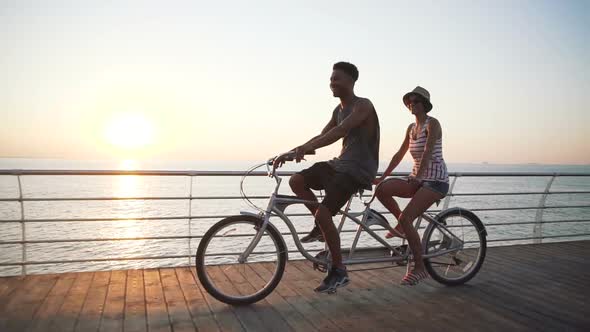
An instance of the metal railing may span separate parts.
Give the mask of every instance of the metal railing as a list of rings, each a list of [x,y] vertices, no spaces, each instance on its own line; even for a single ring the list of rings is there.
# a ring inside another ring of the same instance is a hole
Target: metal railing
[[[20,210],[20,219],[0,219],[0,224],[13,223],[21,224],[21,240],[7,241],[0,241],[0,245],[21,245],[21,261],[0,262],[0,266],[20,266],[22,275],[27,275],[27,266],[36,265],[95,262],[177,259],[191,258],[191,240],[203,238],[200,234],[195,235],[191,233],[191,220],[223,218],[229,215],[193,215],[192,200],[238,200],[241,196],[193,196],[193,177],[231,177],[242,176],[244,172],[220,171],[131,171],[109,170],[0,170],[0,176],[15,176],[18,184],[18,197],[10,198],[0,198],[0,202],[18,202]],[[541,195],[539,202],[533,206],[505,207],[486,207],[469,209],[474,212],[483,211],[499,211],[536,210],[535,221],[496,223],[484,223],[487,227],[497,226],[534,225],[532,236],[488,240],[488,242],[503,242],[531,240],[539,244],[543,239],[556,238],[572,239],[590,235],[584,232],[575,234],[543,235],[543,225],[558,223],[583,223],[590,222],[589,218],[565,220],[543,220],[544,210],[556,209],[590,208],[590,203],[578,205],[558,205],[546,206],[546,200],[549,195],[571,194],[590,194],[590,190],[578,191],[550,191],[555,179],[559,177],[579,177],[590,178],[590,173],[563,173],[529,172],[506,173],[502,172],[473,172],[459,173],[449,173],[452,180],[448,194],[444,201],[441,209],[431,209],[430,212],[437,212],[448,208],[453,197]],[[136,197],[24,197],[21,177],[40,175],[46,176],[69,175],[86,175],[109,176],[133,175],[138,176],[173,176],[186,177],[190,183],[189,196]],[[185,200],[189,201],[187,215],[178,216],[87,218],[26,219],[26,202],[87,201],[117,201],[119,200]],[[84,259],[32,261],[27,258],[27,245],[36,244],[79,242],[122,241],[138,241],[141,240],[187,240],[190,255],[171,255],[120,257],[101,257]],[[97,222],[104,221],[115,222],[129,220],[147,222],[161,220],[188,220],[188,235],[172,236],[126,237],[55,239],[43,239],[31,240],[27,239],[27,223]],[[547,177],[546,189],[542,191],[504,192],[453,192],[456,182],[464,177]],[[253,172],[252,176],[266,176],[266,172]],[[295,172],[280,172],[278,176],[290,176]],[[304,213],[292,213],[287,216],[310,216]],[[250,196],[251,199],[264,199],[270,196]],[[408,173],[393,173],[392,176],[404,176]],[[343,232],[355,232],[355,230],[343,230]],[[379,211],[388,215],[387,211]],[[282,235],[291,235],[287,232]],[[288,252],[297,252],[295,249]]]

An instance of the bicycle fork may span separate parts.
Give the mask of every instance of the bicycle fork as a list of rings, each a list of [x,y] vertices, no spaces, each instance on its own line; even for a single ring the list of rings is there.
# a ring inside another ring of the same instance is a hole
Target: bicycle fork
[[[257,229],[255,228],[257,232],[251,242],[246,249],[238,258],[238,263],[242,264],[246,263],[249,256],[253,251],[261,240],[262,236],[266,230],[269,220],[271,216],[271,207],[274,205],[275,195],[273,194],[270,199],[267,208],[265,212],[261,212],[256,216],[260,217],[265,216],[262,225]]]

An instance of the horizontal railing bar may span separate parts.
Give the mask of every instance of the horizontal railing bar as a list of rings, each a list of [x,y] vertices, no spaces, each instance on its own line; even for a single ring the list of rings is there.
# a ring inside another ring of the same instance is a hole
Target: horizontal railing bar
[[[67,243],[90,242],[126,241],[155,240],[170,240],[193,239],[199,239],[203,237],[203,235],[196,235],[192,236],[164,236],[150,237],[106,238],[97,238],[75,239],[44,239],[38,240],[16,241],[0,241],[0,245],[32,244],[51,243]],[[229,234],[231,235],[215,236],[213,238],[226,237],[240,237],[251,236],[254,234]],[[356,229],[350,229],[346,230],[342,230],[341,233],[353,233],[357,231]],[[283,236],[291,236],[291,232],[279,233]],[[309,232],[297,232],[296,235],[305,235]],[[372,231],[384,231],[387,229],[380,229]]]
[[[550,236],[532,237],[517,238],[499,239],[487,239],[487,242],[494,242],[511,241],[528,240],[541,239],[554,238],[573,237],[590,236],[590,233],[583,233],[581,234],[577,234],[557,235]]]
[[[470,211],[498,211],[519,210],[529,210],[548,209],[569,208],[589,208],[590,206],[590,205],[566,205],[562,206],[553,206],[537,207],[539,206],[531,207],[525,207],[503,208],[481,208],[467,209]]]
[[[21,201],[25,202],[48,201],[46,202],[55,201],[110,201],[133,200],[203,200],[217,200],[242,199],[242,196],[197,196],[189,197],[191,196],[168,197],[157,197],[151,196],[149,197],[99,197],[77,198],[25,198],[21,199],[15,198],[0,198],[0,202],[3,201]],[[271,196],[248,196],[249,199],[269,199]],[[319,198],[324,196],[317,195],[318,199]]]
[[[63,219],[44,219],[4,220],[0,220],[0,223],[23,222],[57,222],[55,223],[64,222],[92,222],[96,221],[100,222],[107,221],[146,221],[169,220],[181,220],[185,219],[188,220],[190,216],[173,216],[171,217],[140,217],[118,218],[85,218]],[[207,215],[203,216],[191,216],[190,218],[191,220],[198,219],[220,219],[229,217],[235,215]],[[285,216],[307,216],[311,217],[310,213],[303,213],[299,214],[288,214]]]
[[[106,221],[137,221],[170,220],[180,220],[184,219],[188,220],[190,216],[175,216],[171,217],[138,217],[116,218],[84,218],[62,219],[26,219],[22,220],[18,219],[8,219],[0,220],[0,223],[43,222],[88,222],[95,221],[99,222]],[[495,208],[474,208],[469,210],[474,212],[481,211],[498,211],[521,210],[555,209],[576,208],[590,208],[590,205],[557,205],[555,206],[550,206],[540,207],[536,206],[532,207],[517,207]],[[190,220],[201,219],[220,219],[229,217],[234,215],[204,215],[202,216],[191,216]],[[311,217],[310,213],[295,213],[293,214],[287,214],[287,216],[292,217],[307,216]],[[434,210],[429,210],[426,212],[433,213],[440,212],[443,210],[438,209]],[[383,214],[392,214],[388,211],[377,211]]]
[[[71,263],[101,262],[108,261],[120,261],[143,260],[179,259],[193,258],[193,255],[169,255],[165,256],[156,256],[134,257],[124,257],[102,258],[79,259],[73,260],[38,261],[16,262],[0,263],[0,266],[11,266],[34,265],[66,264]],[[557,238],[575,237],[590,236],[590,233],[585,233],[581,234],[575,234],[559,235],[536,237],[513,238],[501,239],[488,239],[487,242],[505,242],[540,239]],[[299,253],[299,250],[290,250],[289,253]],[[307,250],[313,252],[321,251],[322,249]],[[225,255],[233,255],[231,254],[222,254]],[[465,243],[471,243],[469,241]],[[475,243],[476,241],[470,241]],[[374,248],[380,248],[379,246]]]
[[[29,169],[0,169],[0,175],[91,175],[130,175],[153,176],[242,176],[247,172],[243,171],[203,171],[189,170],[181,171],[159,170],[47,170],[39,169],[35,170]],[[449,176],[470,177],[526,177],[539,176],[581,177],[590,176],[590,173],[576,172],[475,172],[449,172]],[[283,171],[276,173],[280,176],[289,176],[294,174],[298,171]],[[256,171],[249,174],[255,176],[267,176],[267,171]],[[407,176],[410,172],[394,172],[391,176]],[[383,175],[380,171],[377,175]]]
[[[484,223],[485,226],[496,226],[517,225],[538,224],[542,224],[563,223],[573,223],[590,222],[590,219],[584,219],[580,220],[560,220],[546,221],[538,222],[534,221],[528,222],[520,222],[498,223]]]
[[[204,235],[195,235],[193,236],[168,236],[146,237],[122,238],[98,238],[76,239],[48,239],[19,241],[0,241],[0,245],[34,244],[53,243],[61,243],[96,242],[119,241],[161,240],[199,239]],[[567,223],[575,223],[590,222],[590,219],[585,219],[581,220],[558,220],[538,222],[533,221],[529,222],[490,223],[484,223],[485,227],[520,225],[538,224]],[[216,236],[217,237],[239,237],[252,236],[252,234],[228,234],[230,235]],[[356,233],[358,229],[343,229],[340,233]],[[457,228],[468,227],[470,226],[458,225],[451,225],[447,228]],[[281,232],[281,236],[291,236],[291,232]],[[374,232],[387,231],[386,229],[373,229]],[[306,232],[297,232],[296,235],[304,235],[309,234]],[[419,230],[425,229],[427,227],[421,226]]]
[[[42,202],[61,201],[110,201],[133,200],[188,200],[192,198],[181,196],[179,197],[93,197],[81,198],[77,197],[67,198],[23,198],[24,199],[12,198],[9,199],[5,198],[1,198],[0,201],[14,201],[33,202],[44,201]],[[197,199],[195,196],[191,199]]]
[[[137,257],[119,257],[113,258],[79,259],[75,260],[43,261],[12,262],[6,263],[0,263],[0,266],[11,266],[34,265],[45,265],[58,264],[81,263],[95,262],[114,261],[146,260],[174,259],[182,259],[191,258],[195,255],[172,255],[170,256],[159,256]],[[311,249],[307,252],[318,252],[324,249]],[[291,250],[287,253],[299,253],[299,250]]]
[[[193,255],[172,255],[168,256],[155,256],[133,257],[124,257],[102,258],[79,259],[73,260],[65,260],[43,261],[31,261],[15,263],[0,263],[0,266],[29,265],[37,265],[52,264],[75,263],[98,262],[118,261],[139,260],[149,260],[172,259],[185,259],[189,257],[193,257]]]
[[[500,196],[523,195],[535,195],[550,194],[548,195],[555,194],[555,195],[562,194],[586,194],[590,193],[590,191],[555,191],[553,192],[546,192],[548,193],[542,192],[501,192],[479,193],[475,192],[469,193],[454,193],[447,196],[454,196],[452,197],[459,196]]]
[[[0,241],[0,245],[32,244],[53,243],[64,243],[71,242],[75,243],[80,242],[95,242],[118,241],[128,241],[151,240],[167,240],[190,239],[199,239],[203,237],[203,235],[196,235],[194,236],[168,236],[146,237],[122,238],[98,238],[76,239],[46,239],[22,241]],[[483,223],[486,227],[519,225],[542,224],[565,223],[577,223],[590,222],[590,219],[583,219],[579,220],[556,220],[537,222],[533,221],[527,222],[490,223]],[[230,235],[216,236],[217,237],[239,237],[252,236],[252,234],[228,234]],[[343,229],[340,233],[356,233],[358,229]],[[456,225],[450,225],[449,228],[469,227],[470,226]],[[281,232],[281,236],[291,236],[291,232]],[[374,232],[385,231],[387,229],[373,229]],[[297,232],[296,235],[304,235],[308,232]],[[426,229],[423,226],[418,229]]]
[[[0,202],[33,202],[72,201],[111,201],[134,200],[215,200],[230,200],[241,199],[244,197],[238,196],[180,196],[164,197],[148,196],[146,197],[88,197],[84,198],[76,197],[50,198],[25,198],[21,199],[17,198],[0,198]],[[590,191],[558,191],[556,192],[508,192],[472,193],[457,193],[449,194],[448,196],[458,197],[461,196],[505,196],[520,195],[563,194],[589,194]],[[269,199],[271,196],[248,196],[249,199]],[[317,198],[322,198],[322,195],[318,195]]]

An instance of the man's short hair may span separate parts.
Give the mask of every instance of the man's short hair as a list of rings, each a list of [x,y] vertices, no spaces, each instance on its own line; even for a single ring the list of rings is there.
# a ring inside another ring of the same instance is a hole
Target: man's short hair
[[[353,81],[357,81],[359,76],[359,72],[356,66],[350,63],[346,62],[338,62],[333,65],[333,70],[340,70],[346,73],[353,78]]]

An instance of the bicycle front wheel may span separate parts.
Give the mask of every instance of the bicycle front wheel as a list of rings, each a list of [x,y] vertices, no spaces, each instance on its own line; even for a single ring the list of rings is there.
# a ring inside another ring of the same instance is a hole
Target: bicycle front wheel
[[[485,228],[477,216],[468,210],[457,208],[442,211],[436,218],[444,227],[431,223],[425,231],[423,243],[425,254],[433,254],[437,256],[424,260],[425,266],[430,275],[438,282],[450,286],[463,284],[473,278],[481,267],[485,258],[487,244]]]
[[[199,244],[196,256],[196,272],[201,283],[208,293],[222,302],[233,305],[249,304],[261,300],[273,291],[282,277],[287,259],[287,250],[283,238],[273,225],[269,224],[257,245],[248,257],[246,262],[240,263],[239,258],[253,240],[263,223],[261,219],[253,216],[239,215],[223,219],[211,227],[205,234]]]

